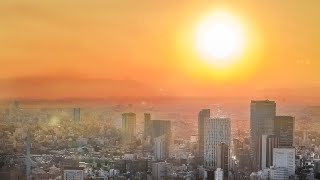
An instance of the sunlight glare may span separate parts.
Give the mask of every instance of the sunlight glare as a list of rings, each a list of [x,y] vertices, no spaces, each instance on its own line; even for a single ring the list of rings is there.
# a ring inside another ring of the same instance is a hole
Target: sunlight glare
[[[204,19],[204,20],[199,26],[196,36],[196,45],[199,52],[202,57],[203,58],[216,66],[222,67],[232,65],[236,60],[240,56],[243,51],[244,45],[244,33],[240,22],[236,20],[233,16],[224,12],[217,12]]]

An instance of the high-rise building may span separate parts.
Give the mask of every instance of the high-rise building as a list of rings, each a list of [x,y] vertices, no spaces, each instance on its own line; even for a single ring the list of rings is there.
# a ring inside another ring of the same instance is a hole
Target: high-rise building
[[[228,179],[229,165],[229,160],[230,162],[229,155],[229,148],[227,144],[223,143],[222,143],[217,146],[216,161],[217,159],[217,168],[221,168],[223,171],[224,179]]]
[[[277,136],[273,135],[263,135],[260,137],[259,144],[259,169],[262,170],[267,169],[265,168],[270,168],[271,165],[272,167],[273,155],[273,148],[277,148],[278,146],[278,140]]]
[[[165,160],[168,155],[167,148],[165,147],[169,144],[166,143],[166,139],[165,135],[157,137],[154,140],[154,151],[155,159],[158,161]]]
[[[204,166],[207,168],[212,168],[216,167],[217,163],[216,155],[217,151],[216,151],[219,144],[224,143],[228,146],[230,147],[231,135],[231,123],[229,118],[212,118],[204,120]]]
[[[144,113],[144,139],[147,139],[147,137],[151,136],[151,114],[149,113]]]
[[[161,158],[164,159],[168,157],[169,157],[169,153],[171,136],[171,121],[167,120],[152,120],[151,123],[151,139],[154,144],[156,140],[156,138],[161,137],[163,137],[159,139],[162,139],[162,146],[164,149],[163,154],[164,152],[164,156]]]
[[[137,114],[129,112],[131,113],[123,113],[122,116],[122,121],[123,139],[124,143],[128,143],[133,142],[136,131],[136,115]]]
[[[152,139],[153,139],[160,136],[165,135],[169,136],[170,138],[171,136],[171,121],[167,120],[152,120],[151,123],[151,135]]]
[[[199,112],[198,117],[198,151],[201,162],[203,160],[204,148],[204,121],[205,119],[209,119],[210,117],[210,109],[203,109]]]
[[[274,133],[279,139],[279,147],[293,147],[294,139],[295,120],[294,117],[290,116],[276,116],[274,120]]]
[[[266,100],[262,101],[251,101],[250,118],[250,136],[251,150],[251,154],[253,158],[253,167],[256,171],[259,165],[259,138],[263,135],[272,135],[273,133],[273,121],[276,114],[276,103],[273,101]]]
[[[295,148],[274,148],[273,151],[273,166],[277,168],[286,168],[288,171],[288,175],[290,176],[295,175]]]
[[[73,116],[74,122],[80,122],[81,119],[80,108],[74,108],[73,111]]]

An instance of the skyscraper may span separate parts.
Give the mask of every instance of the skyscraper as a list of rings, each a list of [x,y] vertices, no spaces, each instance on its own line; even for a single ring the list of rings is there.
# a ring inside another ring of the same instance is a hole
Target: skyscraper
[[[151,123],[151,135],[152,139],[153,139],[160,136],[165,135],[169,136],[170,138],[171,136],[171,121],[167,120],[152,120]]]
[[[279,147],[293,147],[294,136],[295,122],[294,117],[290,116],[276,116],[274,120],[274,132],[277,137],[278,135],[279,141]]]
[[[251,152],[253,159],[253,168],[257,169],[258,168],[259,160],[258,154],[259,150],[259,138],[263,135],[272,135],[273,133],[273,121],[276,114],[276,103],[273,101],[266,100],[262,101],[251,101],[250,123],[250,134]]]
[[[155,144],[156,139],[159,137],[161,137],[161,141],[162,145],[164,151],[163,152],[164,155],[162,159],[169,157],[169,153],[171,136],[171,121],[167,120],[152,120],[151,123],[151,139]]]
[[[123,139],[124,143],[129,143],[133,141],[136,131],[136,115],[137,114],[129,112],[131,113],[123,113],[122,116],[122,121]]]
[[[216,151],[219,144],[224,143],[228,146],[230,147],[231,131],[231,123],[229,118],[212,118],[204,120],[204,166],[208,168],[212,168],[216,167],[217,163],[216,155],[217,151]]]
[[[224,179],[228,179],[229,165],[229,148],[227,144],[223,143],[222,143],[217,146],[216,161],[217,159],[217,168],[221,168],[223,171],[223,173]]]
[[[145,139],[149,136],[151,136],[151,114],[149,113],[144,113],[144,139]]]
[[[200,158],[201,162],[203,160],[204,148],[204,121],[205,119],[209,119],[210,117],[210,109],[203,109],[199,112],[198,117],[198,151]]]

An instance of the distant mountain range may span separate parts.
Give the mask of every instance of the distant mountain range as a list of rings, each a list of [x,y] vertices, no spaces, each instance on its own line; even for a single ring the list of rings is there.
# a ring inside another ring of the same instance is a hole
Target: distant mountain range
[[[311,98],[313,97],[320,98],[320,87],[290,88],[273,88],[257,89],[241,87],[241,90],[235,87],[229,88],[224,86],[222,90],[212,88],[210,89],[203,89],[203,93],[201,93],[201,89],[196,91],[199,94],[187,96],[181,96],[172,89],[165,92],[160,88],[156,87],[151,87],[135,80],[129,79],[118,80],[103,78],[88,78],[68,76],[69,77],[25,77],[5,79],[0,79],[0,99],[44,99],[48,100],[67,99],[87,99],[91,100],[96,99],[119,98],[153,97],[161,98],[166,97],[182,98],[187,97],[219,97],[223,98],[227,97],[268,98],[275,98],[273,97],[284,98],[297,97],[301,98],[306,97]],[[177,81],[177,87],[180,92],[187,88],[191,89],[196,87],[180,87]],[[238,89],[237,93],[234,92]]]
[[[5,98],[42,99],[51,99],[74,98],[90,98],[113,97],[117,97],[150,96],[155,96],[156,92],[151,88],[137,81],[128,79],[122,80],[91,78],[63,77],[27,77],[23,78],[5,79],[0,79],[0,98]]]

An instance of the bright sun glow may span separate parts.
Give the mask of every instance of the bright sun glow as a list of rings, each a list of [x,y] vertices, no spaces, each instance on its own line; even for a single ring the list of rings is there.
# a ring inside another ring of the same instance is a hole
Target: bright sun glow
[[[203,58],[216,66],[223,67],[228,66],[236,62],[243,52],[244,46],[244,33],[241,25],[238,20],[229,14],[222,12],[216,12],[210,16],[204,19],[204,20],[200,25],[197,31],[196,38],[196,42],[197,48],[200,54]]]

